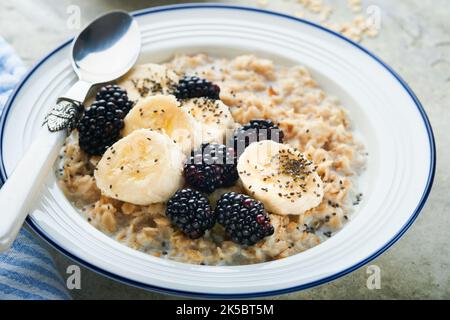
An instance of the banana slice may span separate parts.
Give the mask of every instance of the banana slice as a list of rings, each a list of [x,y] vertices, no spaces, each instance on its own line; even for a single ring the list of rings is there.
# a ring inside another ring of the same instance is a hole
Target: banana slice
[[[173,70],[167,69],[164,65],[152,64],[150,63],[136,66],[116,83],[125,89],[126,89],[130,100],[137,101],[150,95],[161,94],[168,94],[174,84],[178,83],[179,77]]]
[[[250,144],[246,149],[238,161],[238,167],[239,175],[246,190],[255,198],[263,202],[266,208],[269,212],[281,215],[299,215],[310,209],[319,205],[322,201],[324,193],[323,188],[323,182],[315,170],[314,164],[305,158],[306,157],[295,149],[288,146],[271,141],[262,141]]]
[[[167,135],[175,142],[180,145],[181,149],[185,154],[189,154],[191,150],[199,147],[202,142],[201,135],[201,128],[199,123],[190,115],[182,109],[174,96],[168,95],[155,95],[141,100],[134,106],[124,119],[124,127],[122,135],[126,136],[138,129],[147,128],[161,132]]]
[[[183,185],[182,168],[185,157],[176,144],[167,136],[148,129],[140,129],[123,138],[117,142],[105,152],[98,164],[94,174],[98,187],[105,196],[138,205],[147,205],[166,201]]]
[[[225,139],[228,130],[234,128],[234,121],[228,106],[219,100],[214,100],[203,98],[194,98],[183,102],[181,108],[194,117],[196,121],[200,123],[202,127],[202,142],[210,142],[223,143]]]

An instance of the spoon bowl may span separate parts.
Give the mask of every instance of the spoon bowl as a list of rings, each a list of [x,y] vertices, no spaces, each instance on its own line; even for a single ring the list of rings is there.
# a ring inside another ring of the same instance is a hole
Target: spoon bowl
[[[72,53],[73,67],[80,80],[92,83],[99,83],[106,82],[124,75],[135,63],[139,55],[141,43],[140,39],[141,37],[137,22],[127,13],[122,11],[115,11],[100,17],[87,26],[75,39],[73,43]]]

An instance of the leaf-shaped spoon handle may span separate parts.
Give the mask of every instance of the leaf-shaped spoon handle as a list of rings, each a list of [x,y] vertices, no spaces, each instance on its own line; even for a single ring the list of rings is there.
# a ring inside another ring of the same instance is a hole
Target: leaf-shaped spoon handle
[[[3,186],[0,193],[0,252],[7,250],[12,244],[18,233],[36,197],[42,189],[42,185],[50,170],[66,137],[66,132],[62,131],[50,133],[47,128],[41,128],[40,133],[36,136],[34,141],[18,164],[13,173],[8,179]]]
[[[70,99],[61,98],[48,114],[45,118],[44,125],[25,154],[1,189],[0,196],[0,252],[7,250],[12,244],[18,233],[29,211],[33,205],[36,197],[40,192],[43,183],[53,165],[56,158],[64,142],[67,131],[71,131],[75,126],[81,112],[81,103]],[[85,96],[87,91],[80,93]]]

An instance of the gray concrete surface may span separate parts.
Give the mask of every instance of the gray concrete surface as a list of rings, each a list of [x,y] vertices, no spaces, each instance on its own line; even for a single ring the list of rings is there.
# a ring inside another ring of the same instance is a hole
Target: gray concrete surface
[[[364,267],[336,281],[312,289],[273,298],[278,299],[425,299],[435,298],[440,299],[450,298],[450,249],[449,244],[450,210],[450,136],[449,132],[450,114],[450,8],[447,0],[422,1],[418,0],[363,0],[364,6],[375,4],[381,8],[382,18],[382,29],[378,38],[364,41],[363,45],[377,54],[402,75],[415,91],[423,103],[434,129],[438,148],[438,165],[434,188],[422,213],[414,225],[397,244],[373,262],[381,268],[382,281],[380,290],[368,290],[366,286],[367,273]],[[113,9],[135,10],[150,6],[177,2],[169,1],[67,0],[0,0],[0,34],[15,47],[20,55],[29,66],[51,49],[76,32],[67,28],[67,5],[76,4],[82,8],[82,21],[86,22],[101,13]],[[82,269],[82,289],[72,292],[74,299],[168,299],[172,297],[127,286]],[[267,7],[294,13],[296,6],[295,1],[270,0]],[[63,275],[67,266],[74,263],[50,248]],[[327,0],[335,7],[342,7],[345,0]],[[257,1],[234,1],[238,3],[257,4]]]

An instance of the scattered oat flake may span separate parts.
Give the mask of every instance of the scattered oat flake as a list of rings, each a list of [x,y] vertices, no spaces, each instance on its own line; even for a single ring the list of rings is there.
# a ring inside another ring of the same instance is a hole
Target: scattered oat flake
[[[354,13],[358,13],[362,11],[362,5],[361,0],[347,0],[348,6]]]
[[[269,0],[257,0],[257,4],[261,7],[266,7],[268,4]]]
[[[298,18],[307,18],[347,37],[356,42],[360,42],[366,38],[373,38],[377,36],[379,32],[378,28],[374,24],[369,16],[362,14],[363,10],[362,0],[347,0],[347,7],[354,16],[348,21],[336,21],[333,16],[334,9],[333,5],[329,5],[327,1],[321,0],[295,0],[297,1],[291,5],[300,7],[301,9],[295,8],[293,15]],[[284,2],[293,2],[289,0],[284,0]]]

